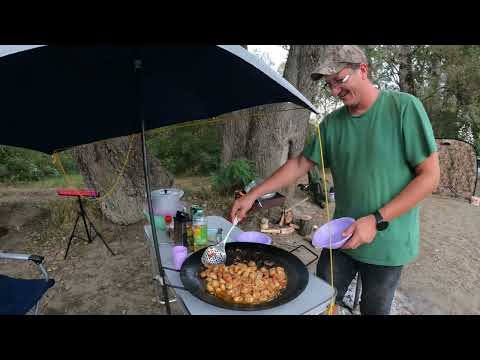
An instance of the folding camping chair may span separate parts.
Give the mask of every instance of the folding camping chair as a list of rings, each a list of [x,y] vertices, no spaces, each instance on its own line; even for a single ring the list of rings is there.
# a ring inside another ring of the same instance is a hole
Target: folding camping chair
[[[28,315],[32,314],[37,315],[40,301],[43,296],[49,288],[53,286],[55,282],[54,279],[49,279],[48,274],[43,265],[44,256],[35,255],[1,252],[0,250],[0,259],[22,261],[31,261],[37,265],[44,279],[20,279],[7,276],[0,274],[0,315]]]

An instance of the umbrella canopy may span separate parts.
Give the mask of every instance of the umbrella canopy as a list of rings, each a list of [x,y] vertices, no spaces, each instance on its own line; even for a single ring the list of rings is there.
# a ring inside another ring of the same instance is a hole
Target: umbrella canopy
[[[0,144],[28,148],[48,153],[74,146],[105,139],[139,133],[141,129],[139,114],[143,114],[146,130],[188,121],[210,118],[224,113],[269,103],[291,102],[318,113],[317,109],[293,86],[255,56],[240,46],[193,46],[117,47],[68,47],[42,46],[13,48],[5,47],[2,55],[0,48],[0,96],[2,127],[0,134]],[[135,70],[135,63],[141,61],[141,77]]]
[[[145,139],[145,130],[188,121],[210,118],[228,112],[270,103],[291,102],[318,113],[317,109],[288,82],[258,59],[240,46],[213,46],[108,47],[54,47],[50,46],[0,47],[0,99],[2,126],[0,133],[0,144],[28,148],[48,153],[74,146],[92,142],[141,132],[145,184],[156,259],[159,266],[165,303],[170,314],[164,270],[159,253],[149,181]]]

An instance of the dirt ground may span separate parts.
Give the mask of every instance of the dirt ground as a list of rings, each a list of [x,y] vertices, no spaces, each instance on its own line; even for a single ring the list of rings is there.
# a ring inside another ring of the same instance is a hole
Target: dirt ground
[[[153,279],[149,252],[143,233],[143,223],[126,226],[113,225],[97,216],[91,218],[117,256],[112,256],[98,237],[90,244],[82,240],[74,239],[67,259],[63,258],[72,227],[66,226],[52,230],[55,224],[51,219],[61,211],[72,211],[73,207],[61,210],[66,198],[58,198],[53,190],[0,188],[0,251],[10,251],[43,255],[50,275],[57,283],[49,290],[42,303],[40,311],[44,314],[164,314],[165,310],[158,300],[158,292]],[[480,207],[476,207],[463,200],[433,195],[421,204],[421,254],[415,262],[405,267],[392,309],[392,314],[480,314],[480,220]],[[0,273],[27,278],[39,276],[35,265],[0,261]],[[299,245],[305,245],[317,254],[321,251],[311,247],[308,239],[296,234],[272,236],[275,245],[290,250]],[[325,222],[326,212],[308,201],[295,209],[295,214],[311,214],[320,225]],[[278,219],[278,208],[254,213],[246,223],[241,225],[242,230],[258,230],[258,221],[261,216]],[[315,259],[308,251],[300,249],[294,253],[306,263]],[[210,210],[209,215],[226,216],[226,211]],[[174,303],[173,308],[174,314],[181,314],[182,310]],[[311,272],[315,271],[315,262],[308,267]],[[300,200],[304,197],[299,192],[296,199]],[[346,297],[352,297],[351,291]]]

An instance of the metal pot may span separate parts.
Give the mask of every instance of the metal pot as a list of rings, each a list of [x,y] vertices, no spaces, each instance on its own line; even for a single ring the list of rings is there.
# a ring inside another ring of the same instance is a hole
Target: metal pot
[[[160,215],[164,216],[166,215],[175,216],[176,213],[180,206],[180,198],[184,195],[184,191],[179,189],[173,188],[165,188],[156,190],[151,192],[153,209],[155,215]]]
[[[255,179],[257,180],[253,180],[248,184],[246,185],[244,189],[247,194],[252,188],[262,183],[264,181],[261,179]],[[264,200],[266,200],[272,198],[276,195],[276,192],[271,192],[273,193],[268,193],[261,196],[259,199]]]

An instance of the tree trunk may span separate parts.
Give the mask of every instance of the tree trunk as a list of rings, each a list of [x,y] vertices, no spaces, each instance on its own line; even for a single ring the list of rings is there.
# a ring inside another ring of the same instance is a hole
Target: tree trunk
[[[308,126],[310,112],[294,104],[287,104],[283,103],[261,106],[227,115],[232,120],[225,123],[223,131],[223,145],[222,160],[224,165],[233,159],[246,158],[256,163],[256,170],[259,176],[265,178],[269,176],[290,158],[299,155],[303,148]],[[308,99],[312,101],[319,92],[319,86],[310,79],[310,75],[316,66],[324,51],[324,46],[315,46],[291,45],[283,76]],[[288,197],[292,195],[294,187],[290,185],[289,189],[282,189]]]
[[[244,110],[238,111],[222,115],[217,118],[224,119],[222,130],[222,141],[223,145],[222,148],[221,161],[224,166],[234,159],[246,159],[246,150],[250,124],[250,117],[251,109],[246,109]]]
[[[412,51],[408,45],[400,45],[399,54],[399,79],[400,91],[409,93],[416,96],[415,85],[414,81],[415,77],[413,71]]]
[[[223,144],[221,158],[222,164],[225,165],[235,159],[246,159],[246,149],[250,124],[250,115],[251,109],[242,110],[233,112],[219,116],[218,119],[224,119],[222,131],[222,140]],[[248,50],[248,45],[240,45],[243,47]]]
[[[428,114],[431,114],[438,111],[440,106],[442,102],[437,100],[443,98],[442,92],[440,88],[442,83],[441,79],[442,73],[441,63],[441,59],[436,56],[432,56],[431,63],[431,69],[430,86],[427,94],[428,98],[424,100],[422,99],[426,110]]]
[[[304,216],[299,217],[298,222],[299,228],[298,233],[302,236],[308,236],[312,233],[313,229],[314,221],[312,220],[312,216],[306,215],[302,215]]]
[[[103,215],[114,223],[126,225],[138,222],[143,218],[143,208],[146,202],[142,152],[140,135],[133,135],[131,151],[123,173],[119,178],[119,174],[122,170],[129,149],[130,139],[126,137],[75,147],[72,152],[87,186],[100,192],[100,197],[108,195],[99,202]],[[163,168],[158,160],[147,153],[150,171],[150,178],[152,190],[161,187],[172,186],[174,177]]]

